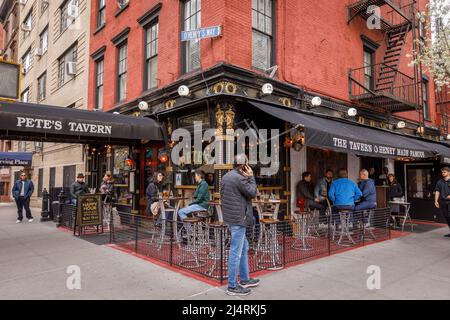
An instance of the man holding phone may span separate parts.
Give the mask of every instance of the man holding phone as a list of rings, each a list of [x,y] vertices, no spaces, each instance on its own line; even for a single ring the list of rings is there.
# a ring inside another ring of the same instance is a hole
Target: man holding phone
[[[256,183],[251,167],[248,164],[247,158],[244,154],[240,154],[235,157],[234,169],[223,176],[221,186],[221,195],[223,218],[229,229],[231,234],[231,240],[228,264],[228,287],[226,291],[227,295],[248,295],[251,291],[248,287],[255,287],[259,285],[259,279],[251,279],[249,275],[248,258],[248,253],[249,245],[246,236],[246,227],[253,225],[253,214],[252,199],[256,197],[257,190]],[[238,284],[238,273],[240,276],[240,280]]]

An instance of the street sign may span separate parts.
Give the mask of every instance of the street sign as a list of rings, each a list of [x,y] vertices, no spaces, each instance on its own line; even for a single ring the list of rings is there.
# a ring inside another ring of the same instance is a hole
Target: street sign
[[[210,27],[207,27],[194,30],[186,31],[182,31],[181,34],[181,41],[201,40],[201,39],[217,37],[221,36],[221,26],[214,26]]]
[[[17,63],[12,62],[4,61],[0,57],[0,100],[19,100],[20,96],[21,67],[21,65]]]

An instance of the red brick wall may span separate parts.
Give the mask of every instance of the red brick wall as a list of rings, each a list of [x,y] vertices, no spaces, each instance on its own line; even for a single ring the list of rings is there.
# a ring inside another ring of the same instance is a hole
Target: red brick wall
[[[348,69],[362,67],[363,63],[363,44],[360,36],[363,34],[382,45],[377,51],[377,62],[381,62],[385,51],[384,34],[377,30],[369,30],[366,26],[366,22],[360,18],[356,18],[348,25],[346,4],[355,0],[276,0],[276,64],[280,66],[278,76],[282,80],[337,99],[348,101]],[[224,1],[202,0],[202,26],[223,25],[223,36],[219,38],[201,40],[201,64],[204,69],[223,61],[251,70],[251,0],[230,0]],[[135,20],[157,4],[158,0],[131,1],[129,7],[116,18],[114,16],[117,7],[110,4],[107,7],[106,27],[96,35],[91,37],[91,53],[104,45],[108,46],[105,55],[104,104],[106,110],[114,106],[116,59],[116,50],[110,40],[128,25],[131,29],[128,39],[129,47],[127,101],[134,99],[142,94],[143,30]],[[180,1],[170,0],[161,0],[162,6],[159,18],[159,38],[158,69],[159,87],[166,86],[180,77]],[[413,75],[412,68],[408,66],[406,55],[411,50],[412,42],[411,35],[408,39],[408,47],[403,53],[401,61],[401,70],[405,73]],[[91,60],[90,77],[90,106],[94,105],[94,68]],[[96,29],[96,0],[92,6],[91,31]],[[419,119],[416,111],[402,114],[409,119]],[[433,85],[430,90],[430,105],[434,106]],[[436,117],[435,108],[431,107],[431,117],[434,123]],[[422,9],[427,1],[419,0],[419,5]]]

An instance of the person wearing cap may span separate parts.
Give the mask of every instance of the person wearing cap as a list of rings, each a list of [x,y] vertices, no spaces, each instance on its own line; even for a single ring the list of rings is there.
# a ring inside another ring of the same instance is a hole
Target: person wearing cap
[[[87,185],[84,181],[84,174],[82,173],[78,173],[76,181],[72,183],[70,189],[71,203],[76,206],[78,194],[79,195],[85,194],[89,193],[89,189]]]
[[[441,170],[442,178],[437,183],[435,189],[435,208],[439,208],[447,223],[450,229],[450,167],[443,167]],[[450,233],[444,236],[446,237],[450,237]]]

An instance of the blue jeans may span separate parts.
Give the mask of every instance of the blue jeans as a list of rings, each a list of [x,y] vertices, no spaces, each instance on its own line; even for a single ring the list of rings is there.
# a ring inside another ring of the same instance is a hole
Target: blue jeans
[[[376,207],[376,203],[371,202],[367,201],[363,201],[361,202],[355,206],[355,211],[360,211],[372,209],[375,209]],[[357,219],[358,221],[363,220],[364,223],[367,223],[368,221],[367,217],[363,217],[363,212],[359,212],[358,215]],[[364,218],[362,220],[361,217],[362,217]]]
[[[334,205],[332,209],[333,213],[332,214],[332,219],[333,221],[337,221],[338,224],[340,224],[340,215],[337,210],[346,210],[353,211],[355,207],[352,205]],[[353,216],[351,211],[350,213],[347,213],[350,215],[349,222],[353,223]]]
[[[197,211],[204,211],[208,209],[206,209],[197,204],[192,204],[187,207],[183,208],[178,211],[178,215],[182,221],[186,218],[187,218],[187,214]]]
[[[248,253],[249,245],[248,241],[246,237],[246,227],[238,225],[227,225],[231,233],[231,241],[229,253],[228,268],[228,288],[236,288],[238,285],[237,279],[239,273],[241,281],[248,281],[249,279]]]
[[[71,204],[76,206],[77,204],[77,199],[73,198],[72,198],[70,202]]]

